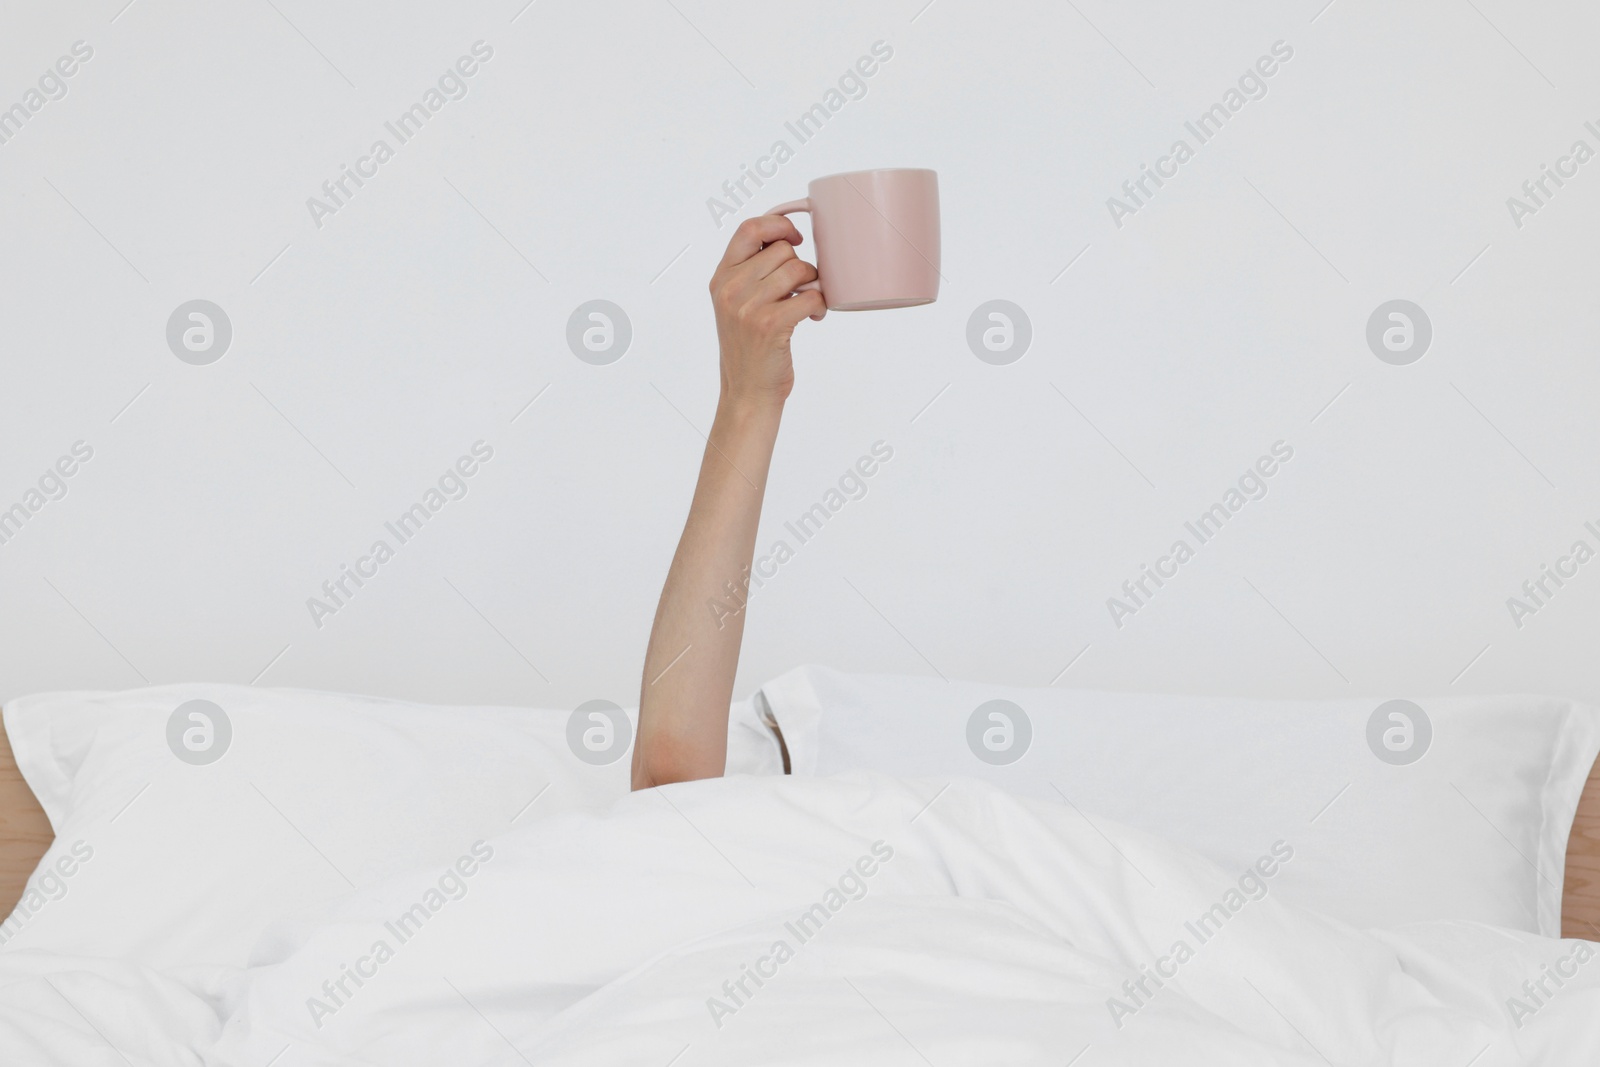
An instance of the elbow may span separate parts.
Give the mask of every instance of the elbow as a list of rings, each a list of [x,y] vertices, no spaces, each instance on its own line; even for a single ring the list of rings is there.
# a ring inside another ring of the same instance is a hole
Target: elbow
[[[655,736],[647,743],[641,741],[636,751],[631,774],[631,789],[635,791],[683,782],[723,776],[724,769],[717,757],[725,761],[725,754],[706,753],[703,745],[681,743],[674,739]]]

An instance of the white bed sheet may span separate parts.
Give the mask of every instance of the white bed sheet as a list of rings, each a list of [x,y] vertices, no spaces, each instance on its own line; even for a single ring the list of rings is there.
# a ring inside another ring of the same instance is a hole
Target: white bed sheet
[[[1064,805],[1020,799],[973,780],[947,783],[862,774],[818,779],[732,777],[633,794],[604,813],[570,813],[461,847],[461,863],[399,875],[345,903],[325,921],[273,929],[256,951],[261,967],[162,974],[137,966],[30,952],[0,952],[0,1062],[202,1064],[224,1067],[455,1063],[864,1064],[1164,1064],[1576,1064],[1600,1058],[1600,969],[1593,945],[1457,921],[1364,932],[1282,902],[1272,882],[1293,861],[1291,840],[1262,841],[1260,868],[1226,872],[1190,851]]]

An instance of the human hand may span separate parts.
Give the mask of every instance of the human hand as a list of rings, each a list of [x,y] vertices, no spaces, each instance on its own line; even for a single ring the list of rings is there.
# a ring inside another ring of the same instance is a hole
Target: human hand
[[[799,258],[794,248],[804,239],[787,216],[768,215],[748,219],[737,228],[710,283],[720,343],[721,377],[723,400],[733,404],[782,405],[794,385],[790,343],[793,330],[802,318],[821,319],[827,312],[821,293],[815,290],[794,293],[797,287],[818,278],[815,266]]]

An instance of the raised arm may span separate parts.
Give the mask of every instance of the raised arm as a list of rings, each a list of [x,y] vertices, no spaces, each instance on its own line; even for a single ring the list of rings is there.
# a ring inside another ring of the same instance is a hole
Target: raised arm
[[[741,223],[710,283],[720,344],[721,392],[686,524],[662,591],[646,655],[632,773],[633,789],[722,775],[725,767],[729,707],[745,621],[744,612],[722,609],[733,589],[744,600],[766,480],[783,406],[794,382],[789,338],[801,319],[824,316],[825,304],[816,290],[791,295],[796,287],[816,278],[816,270],[793,251],[803,238],[786,216],[763,216]]]

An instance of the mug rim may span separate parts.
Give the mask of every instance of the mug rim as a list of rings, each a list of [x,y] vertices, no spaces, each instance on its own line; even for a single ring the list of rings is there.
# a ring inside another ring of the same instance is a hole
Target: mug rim
[[[854,177],[866,175],[901,172],[912,173],[925,173],[937,175],[937,171],[931,168],[921,167],[883,167],[836,173],[820,176],[811,180],[809,184],[813,184],[830,179]]]

